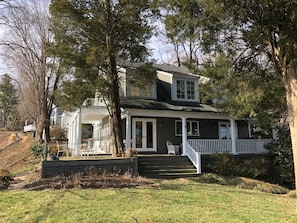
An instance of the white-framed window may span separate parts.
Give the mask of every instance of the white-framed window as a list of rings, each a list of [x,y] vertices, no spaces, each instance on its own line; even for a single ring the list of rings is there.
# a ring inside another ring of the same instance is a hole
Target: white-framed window
[[[176,87],[175,85],[176,90],[175,94],[176,100],[187,100],[192,101],[198,98],[198,85],[195,80],[177,79],[175,83],[176,83]]]
[[[200,135],[199,128],[199,121],[191,120],[190,120],[186,122],[187,124],[187,135],[190,136],[198,136]],[[175,135],[177,136],[181,136],[182,134],[182,121],[178,120],[176,120],[175,123]]]

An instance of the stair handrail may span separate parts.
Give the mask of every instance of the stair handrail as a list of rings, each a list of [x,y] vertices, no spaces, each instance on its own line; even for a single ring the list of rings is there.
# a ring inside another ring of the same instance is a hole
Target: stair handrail
[[[188,157],[195,167],[197,171],[197,174],[201,174],[202,173],[201,168],[201,154],[200,152],[196,152],[191,145],[187,142],[186,143],[186,147],[184,148],[183,155],[187,156]]]

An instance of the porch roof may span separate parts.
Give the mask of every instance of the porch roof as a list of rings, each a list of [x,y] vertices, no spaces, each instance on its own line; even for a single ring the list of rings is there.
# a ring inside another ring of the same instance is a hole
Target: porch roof
[[[85,124],[89,123],[93,123],[107,116],[108,115],[108,111],[107,111],[106,107],[100,106],[95,106],[93,107],[82,107],[81,110],[81,119],[82,123],[86,123]]]
[[[145,109],[161,110],[182,111],[204,112],[220,113],[224,113],[224,112],[208,105],[199,103],[179,102],[170,102],[170,103],[162,101],[158,101],[150,99],[132,98],[134,99],[128,98],[121,98],[121,107],[124,108]]]

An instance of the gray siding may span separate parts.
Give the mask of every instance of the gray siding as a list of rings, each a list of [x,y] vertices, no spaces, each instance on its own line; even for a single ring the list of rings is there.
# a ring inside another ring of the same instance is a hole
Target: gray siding
[[[238,123],[237,121],[238,134],[238,138],[240,139],[244,139],[249,138],[249,136],[248,125],[246,121],[239,121]]]
[[[177,120],[178,119],[170,118],[158,118],[157,121],[157,127],[158,141],[157,143],[158,153],[167,153],[166,141],[168,140],[175,144],[179,145],[182,141],[182,137],[180,136],[175,136],[175,120]]]
[[[200,120],[199,121],[200,139],[217,139],[219,138],[218,131],[218,124],[219,120],[207,120],[202,119]],[[194,138],[193,136],[192,138]],[[196,138],[198,138],[197,136]]]

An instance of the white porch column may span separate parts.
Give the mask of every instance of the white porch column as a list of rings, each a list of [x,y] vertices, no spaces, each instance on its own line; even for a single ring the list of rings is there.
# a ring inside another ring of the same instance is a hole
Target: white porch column
[[[68,148],[72,148],[72,130],[73,132],[72,127],[72,122],[71,122],[69,123],[68,124],[68,130],[67,134],[68,140]]]
[[[58,126],[56,125],[58,125],[57,120],[58,122],[58,108],[57,105],[54,109],[55,113],[54,118],[54,125]]]
[[[129,148],[131,148],[131,116],[128,112],[126,115],[126,140],[125,138],[126,142],[126,149]]]
[[[62,113],[61,118],[60,127],[64,127],[64,113]]]
[[[78,109],[75,119],[75,130],[76,128],[75,135],[75,146],[77,154],[78,156],[79,154],[81,142],[81,109]]]
[[[187,140],[187,127],[186,118],[184,117],[180,118],[182,119],[182,156],[183,156],[187,155],[185,153],[186,144]]]
[[[237,154],[236,143],[237,138],[236,129],[236,124],[234,119],[230,119],[231,127],[231,138],[232,150],[232,154]]]
[[[75,134],[76,130],[75,125],[75,120],[74,118],[71,122],[71,147],[74,153],[75,145]]]

